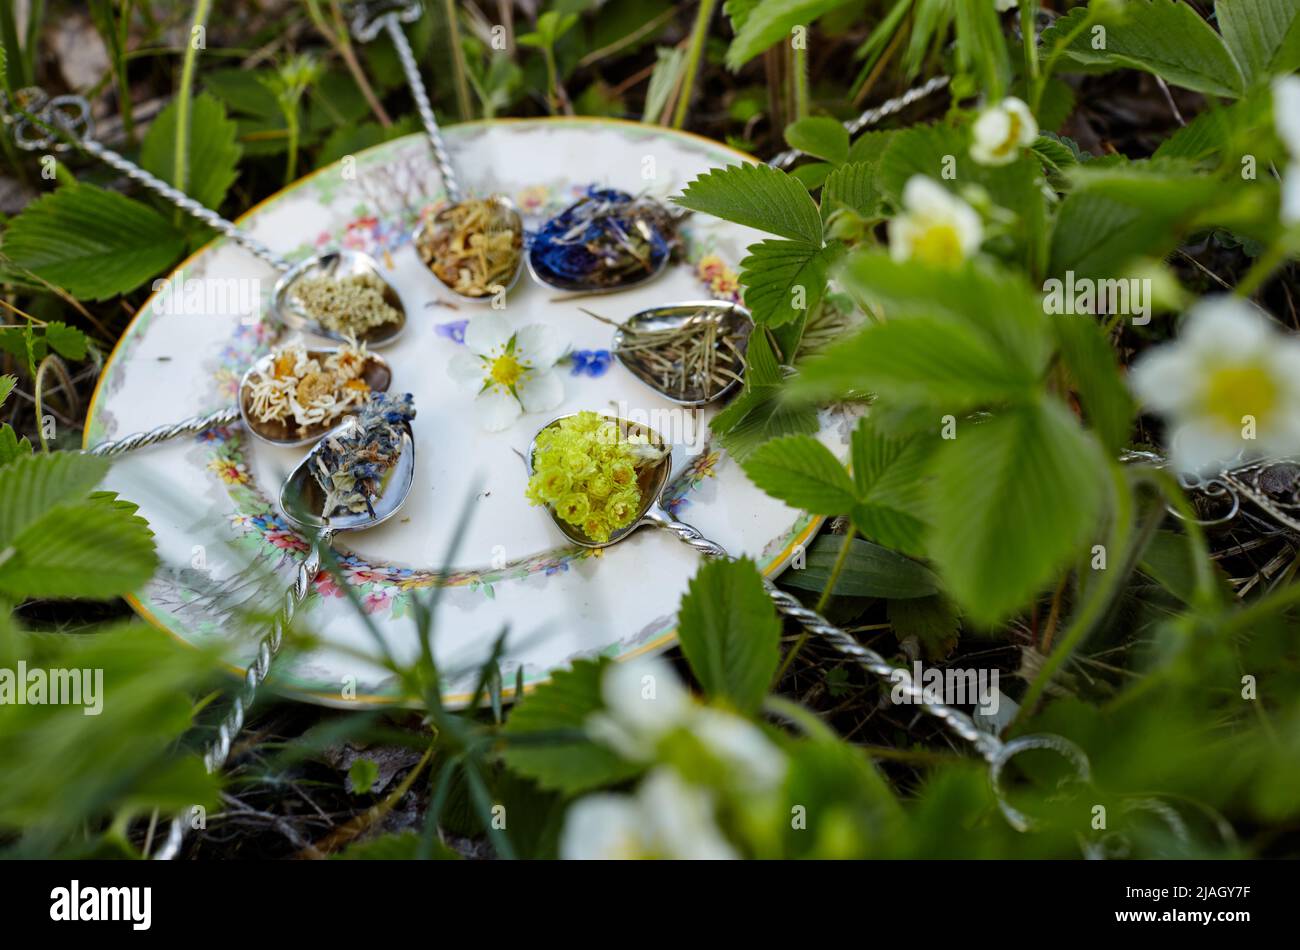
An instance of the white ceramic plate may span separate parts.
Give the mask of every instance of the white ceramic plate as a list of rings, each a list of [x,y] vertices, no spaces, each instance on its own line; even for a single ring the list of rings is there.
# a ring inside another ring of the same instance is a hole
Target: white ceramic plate
[[[411,495],[398,519],[336,540],[347,578],[393,655],[410,658],[418,650],[411,599],[434,584],[445,585],[436,621],[435,648],[449,705],[467,702],[476,667],[502,629],[509,630],[502,681],[513,686],[519,666],[529,688],[581,655],[624,657],[665,648],[675,641],[674,610],[700,562],[697,553],[666,533],[647,530],[598,555],[568,547],[545,512],[526,503],[523,453],[536,429],[555,414],[587,409],[630,415],[681,443],[687,415],[600,356],[565,379],[565,403],[547,416],[525,415],[505,433],[486,434],[474,422],[471,400],[447,379],[446,365],[459,346],[455,324],[485,310],[461,303],[457,310],[410,246],[409,234],[421,210],[443,199],[425,138],[410,135],[321,170],[263,202],[240,220],[253,235],[293,259],[339,244],[362,249],[380,260],[408,311],[408,330],[383,353],[394,369],[393,391],[415,394],[418,467]],[[162,568],[131,601],[145,619],[189,643],[227,643],[236,656],[250,657],[257,632],[241,621],[249,610],[274,610],[307,546],[275,509],[278,486],[305,451],[259,444],[236,426],[138,452],[115,463],[106,486],[139,504],[156,535]],[[196,253],[139,312],[105,367],[87,422],[87,445],[234,403],[239,375],[273,340],[258,320],[276,275],[252,256],[221,239]],[[592,183],[667,197],[711,167],[753,159],[708,140],[651,126],[601,120],[564,119],[466,124],[446,130],[454,162],[470,193],[504,192],[535,226]],[[608,351],[612,329],[579,312],[580,304],[617,321],[649,306],[712,295],[734,299],[736,267],[757,232],[698,215],[689,222],[687,261],[642,289],[566,303],[524,277],[502,311],[515,327],[548,322],[578,351]],[[698,455],[679,444],[674,448],[676,513],[737,555],[748,554],[769,574],[778,573],[817,527],[816,520],[774,501],[752,486],[735,463],[712,448]],[[299,616],[320,644],[278,658],[270,683],[281,692],[332,705],[403,701],[385,668],[366,658],[377,654],[367,626],[323,573]],[[848,438],[846,420],[826,413],[821,438],[839,452]],[[471,507],[467,531],[447,573],[443,571],[454,524]]]

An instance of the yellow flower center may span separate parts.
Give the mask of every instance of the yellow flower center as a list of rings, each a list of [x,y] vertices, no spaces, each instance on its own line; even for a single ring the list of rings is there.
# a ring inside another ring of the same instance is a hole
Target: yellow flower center
[[[1280,400],[1279,387],[1266,368],[1256,363],[1228,365],[1212,370],[1206,380],[1202,395],[1203,414],[1228,428],[1237,428],[1243,425],[1243,417],[1252,416],[1257,424],[1274,412]]]
[[[964,257],[960,236],[955,226],[948,223],[934,223],[925,227],[916,237],[913,243],[913,258],[932,265],[948,265],[959,263]]]
[[[492,361],[490,368],[490,377],[495,384],[508,388],[513,387],[524,374],[525,368],[512,353],[503,353]]]
[[[1014,151],[1018,147],[1022,124],[1021,117],[1017,112],[1009,111],[1008,116],[1009,121],[1007,138],[993,151],[1000,156],[1006,155]]]

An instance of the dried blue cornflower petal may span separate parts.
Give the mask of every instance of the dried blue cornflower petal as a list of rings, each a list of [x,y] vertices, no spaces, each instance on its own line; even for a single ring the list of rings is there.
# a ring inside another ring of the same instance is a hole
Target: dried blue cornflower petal
[[[326,519],[341,512],[374,514],[373,501],[382,494],[384,479],[401,455],[404,425],[416,416],[412,394],[375,393],[357,412],[313,449],[311,471],[326,496],[322,514]]]
[[[637,280],[655,272],[667,258],[675,241],[675,230],[672,215],[664,206],[649,198],[633,196],[623,191],[590,186],[583,197],[547,222],[532,236],[529,251],[532,268],[540,279],[555,286],[609,287]]]

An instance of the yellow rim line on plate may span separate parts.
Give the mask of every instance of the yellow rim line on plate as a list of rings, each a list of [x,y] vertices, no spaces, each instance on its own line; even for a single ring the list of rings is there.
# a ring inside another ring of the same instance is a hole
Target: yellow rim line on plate
[[[632,120],[616,118],[558,116],[529,118],[513,117],[473,121],[447,126],[446,130],[504,125],[564,126],[569,125],[611,125],[632,127],[651,133],[668,135],[698,141],[713,149],[728,152],[751,164],[760,163],[754,156],[696,133],[654,126]],[[359,705],[411,705],[419,703],[417,698],[362,693],[351,700],[338,699],[335,693],[325,693],[279,685],[272,676],[267,683],[278,694],[292,698],[306,699],[334,708],[347,708]],[[88,448],[89,434],[103,386],[111,367],[142,316],[162,290],[153,292],[139,307],[107,358],[89,402],[83,436],[83,448]],[[341,163],[341,159],[310,173],[262,200],[234,219],[237,225],[305,185],[318,175],[333,170]],[[156,616],[132,593],[124,598],[141,618],[179,643],[192,648],[197,648]],[[770,576],[784,566],[795,550],[815,532],[825,518],[818,516],[782,552],[763,573]],[[618,657],[619,661],[666,649],[677,640],[676,626],[654,640]],[[167,280],[227,238],[218,237],[187,257],[168,274]],[[354,159],[378,150],[395,148],[405,139],[422,137],[420,132],[361,150]],[[473,698],[470,692],[443,697],[447,706],[463,706]],[[220,665],[234,676],[244,677],[248,669],[224,662]],[[550,678],[525,685],[525,694],[548,682]],[[516,691],[514,686],[502,689],[502,697],[513,699]]]

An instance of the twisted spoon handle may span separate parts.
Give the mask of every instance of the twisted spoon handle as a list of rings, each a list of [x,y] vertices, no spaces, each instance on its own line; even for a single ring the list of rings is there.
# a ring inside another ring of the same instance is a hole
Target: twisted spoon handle
[[[250,236],[233,223],[194,200],[183,192],[155,176],[93,139],[87,138],[79,140],[79,144],[86,152],[159,195],[183,211],[219,232],[278,271],[287,271],[291,265],[265,245]]]
[[[193,416],[177,423],[160,426],[148,431],[134,433],[113,441],[103,443],[86,451],[94,455],[115,456],[137,449],[172,439],[182,435],[198,433],[214,427],[230,424],[240,419],[240,411],[238,407],[230,407],[202,415]]]
[[[851,137],[863,129],[905,109],[914,103],[946,87],[951,78],[943,74],[932,78],[922,85],[909,89],[902,94],[864,111],[857,117],[843,124]],[[796,149],[790,149],[775,156],[768,162],[771,166],[782,169],[787,168],[803,153]]]
[[[454,169],[419,71],[414,53],[395,13],[384,16],[384,25],[397,52],[432,149],[433,155],[443,181],[448,200],[454,204],[462,200],[462,195]]]
[[[327,527],[321,532],[308,555],[298,567],[293,585],[286,591],[283,606],[259,644],[256,657],[247,670],[242,688],[234,697],[230,708],[218,727],[217,735],[204,754],[204,764],[209,774],[215,774],[223,768],[229,756],[233,741],[242,729],[247,709],[253,704],[259,686],[265,681],[272,663],[282,644],[284,634],[292,622],[297,610],[306,598],[321,564],[321,550],[330,544],[334,531]],[[152,856],[156,860],[171,860],[178,854],[189,826],[183,813],[172,819],[165,839]]]
[[[810,633],[822,638],[842,654],[879,678],[901,689],[907,699],[944,723],[953,733],[972,744],[986,761],[993,762],[998,756],[1004,744],[997,736],[981,731],[968,715],[943,703],[928,699],[909,671],[891,664],[879,654],[863,645],[815,611],[806,607],[794,596],[777,588],[769,578],[763,578],[766,592],[780,613],[794,620]],[[674,534],[680,539],[707,557],[730,558],[723,546],[704,537],[700,531],[689,524],[673,519],[660,510],[653,510],[646,515],[647,521]]]
[[[888,663],[881,655],[860,643],[816,612],[806,607],[794,596],[777,588],[770,579],[764,577],[763,582],[769,596],[779,611],[802,625],[805,629],[829,642],[833,647],[879,678],[899,687],[909,700],[940,720],[954,733],[972,744],[986,761],[993,762],[1004,744],[995,735],[981,731],[968,715],[945,704],[927,699],[923,689],[917,684],[908,670]]]

